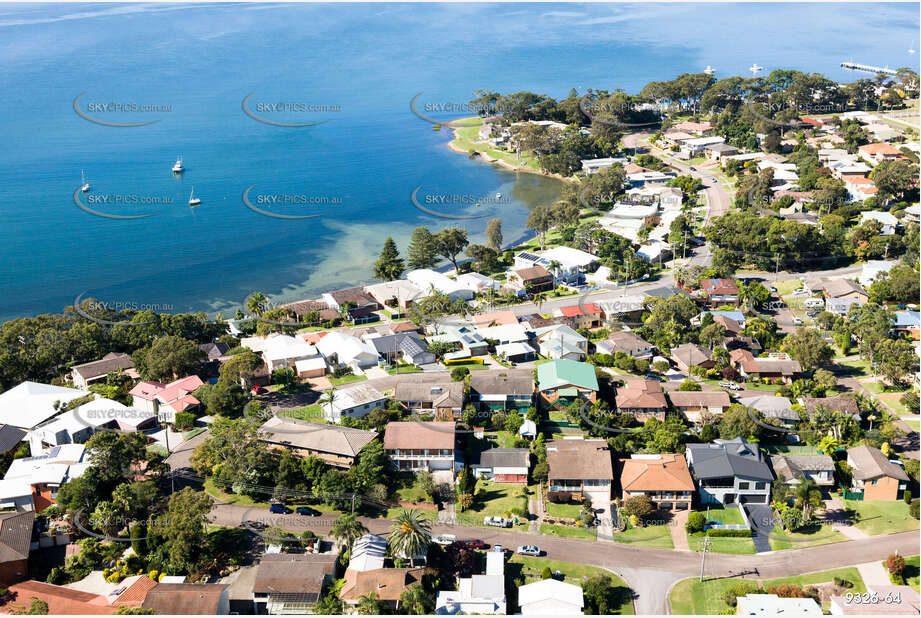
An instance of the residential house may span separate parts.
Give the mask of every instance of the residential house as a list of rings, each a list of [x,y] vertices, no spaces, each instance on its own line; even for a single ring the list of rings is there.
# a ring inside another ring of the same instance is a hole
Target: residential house
[[[533,328],[534,340],[542,356],[552,359],[564,359],[572,361],[584,361],[588,353],[588,339],[577,332],[567,324]]]
[[[35,512],[34,511],[14,511],[0,512],[0,586],[7,587],[27,579],[29,575],[28,564]]]
[[[455,433],[456,427],[455,422],[427,421],[425,422],[391,422],[386,426],[384,438],[384,449],[394,467],[401,471],[436,470],[453,470],[455,466]]]
[[[746,320],[744,315],[741,311],[735,310],[714,310],[710,311],[703,311],[702,313],[691,320],[691,324],[695,326],[699,326],[704,315],[709,314],[713,317],[715,322],[718,317],[722,316],[737,322],[740,326],[744,328]]]
[[[595,303],[586,303],[559,308],[554,314],[555,315],[568,318],[572,327],[576,329],[593,329],[601,326],[601,309]]]
[[[898,262],[894,260],[868,260],[862,267],[861,273],[858,277],[858,282],[865,288],[869,287],[881,274],[889,272]]]
[[[522,342],[514,342],[496,346],[496,355],[504,359],[513,364],[529,362],[537,359],[537,353],[528,343]]]
[[[342,317],[337,309],[331,308],[329,304],[321,300],[305,300],[285,304],[280,307],[294,314],[298,320],[308,323],[312,322],[315,313],[315,318],[318,323],[338,322]]]
[[[679,158],[689,159],[701,155],[707,148],[719,143],[725,143],[725,138],[718,136],[709,136],[682,140],[680,144],[680,151],[675,155]]]
[[[719,440],[709,444],[687,444],[685,456],[692,474],[697,482],[699,495],[702,503],[741,504],[749,503],[764,504],[769,502],[773,474],[758,447],[739,437],[732,440]]]
[[[825,311],[844,317],[848,315],[852,306],[855,305],[861,306],[865,303],[858,298],[830,298],[825,300]]]
[[[428,295],[434,290],[448,296],[452,301],[460,299],[465,300],[469,300],[473,299],[475,292],[473,289],[464,286],[440,272],[429,269],[419,269],[406,272],[406,278],[414,285]]]
[[[742,325],[737,321],[724,315],[715,315],[713,318],[714,323],[717,323],[723,326],[727,336],[734,336],[739,335],[742,331]]]
[[[434,614],[439,615],[506,615],[506,605],[504,562],[505,556],[504,552],[486,551],[486,566],[484,574],[475,574],[470,577],[459,577],[457,591],[438,591]]]
[[[472,372],[469,377],[470,402],[481,410],[490,411],[511,410],[522,412],[533,406],[535,384],[530,371],[513,370],[508,372]]]
[[[296,361],[319,358],[320,354],[316,347],[308,343],[301,338],[278,333],[275,333],[267,336],[261,346],[261,354],[270,373],[282,368],[288,368],[296,371]]]
[[[887,143],[870,143],[858,147],[858,153],[861,158],[872,166],[875,166],[884,161],[892,161],[906,158],[902,152],[893,146]]]
[[[892,326],[892,330],[898,333],[906,333],[910,335],[912,339],[919,340],[919,318],[921,315],[918,311],[895,311]]]
[[[774,383],[781,383],[789,384],[800,377],[803,372],[799,362],[791,359],[787,356],[779,354],[768,357],[754,357],[750,351],[745,349],[735,349],[730,351],[730,363],[744,379],[762,380]]]
[[[71,369],[71,378],[75,388],[86,389],[90,384],[105,380],[109,373],[122,370],[130,377],[138,379],[139,375],[134,370],[134,363],[129,354],[113,352],[105,355],[102,359],[78,365],[74,365]]]
[[[379,357],[388,363],[394,364],[400,361],[417,366],[428,365],[436,362],[436,356],[428,350],[428,345],[417,332],[412,331],[397,334],[375,337],[366,337],[365,343],[372,345]]]
[[[89,391],[26,381],[0,394],[0,423],[28,431],[59,413],[60,407],[75,399],[90,395]]]
[[[566,359],[559,359],[541,364],[537,367],[537,390],[542,404],[549,409],[556,409],[569,405],[578,400],[594,403],[597,397],[598,384],[594,366],[589,364]]]
[[[775,455],[770,458],[771,465],[777,478],[784,478],[787,485],[794,486],[804,478],[814,481],[822,489],[833,487],[835,483],[834,479],[835,465],[831,457],[827,455]]]
[[[916,590],[907,585],[894,586],[888,585],[866,584],[867,595],[837,596],[830,597],[830,615],[853,615],[866,616],[871,615],[914,616],[921,613],[921,598]]]
[[[694,135],[688,132],[672,128],[662,134],[661,139],[664,145],[670,147],[675,146],[679,146],[683,141],[694,138]]]
[[[827,298],[847,298],[854,299],[863,304],[869,301],[869,296],[862,286],[855,282],[848,279],[833,279],[821,282],[819,288]],[[805,284],[811,289],[814,283],[810,281]]]
[[[344,578],[345,582],[340,590],[339,597],[347,606],[352,607],[356,606],[361,598],[373,593],[378,601],[386,605],[390,610],[395,612],[399,609],[400,597],[405,589],[414,584],[421,584],[426,568],[383,568],[375,570],[357,571],[347,568]]]
[[[617,321],[635,324],[639,324],[643,313],[646,311],[646,304],[644,295],[633,295],[621,296],[614,299],[597,301],[595,304],[601,309],[601,319],[606,322]]]
[[[627,159],[620,157],[617,158],[609,157],[608,158],[590,159],[585,159],[581,160],[582,170],[585,174],[592,174],[602,169],[618,164],[622,165],[627,163]]]
[[[445,381],[436,382],[398,382],[395,388],[394,398],[405,406],[412,415],[430,415],[443,420],[454,420],[460,417],[464,402],[464,382]]]
[[[354,309],[367,309],[372,311],[376,311],[382,308],[381,304],[361,287],[353,287],[325,293],[322,296],[322,300],[332,309],[336,311],[340,311],[347,305]]]
[[[554,579],[546,579],[518,587],[518,602],[521,615],[540,615],[545,616],[568,615],[582,615],[584,604],[583,592],[581,587]]]
[[[111,604],[106,596],[62,586],[54,585],[34,580],[25,580],[10,586],[8,592],[12,599],[3,610],[7,613],[14,609],[29,610],[32,598],[37,598],[48,605],[48,615],[108,615],[115,614],[119,608]]]
[[[40,455],[13,460],[0,484],[0,509],[32,510],[39,512],[56,502],[57,492],[63,484],[82,475],[88,467],[88,462],[84,461],[85,447],[81,444],[69,444],[55,447]]]
[[[698,425],[709,421],[713,418],[720,416],[728,410],[731,402],[728,394],[724,391],[681,391],[675,390],[667,393],[668,399],[674,409],[685,416],[690,422]]]
[[[474,328],[472,324],[458,320],[450,319],[434,323],[435,334],[428,336],[428,342],[444,342],[456,344],[460,349],[445,355],[445,360],[459,359],[485,355],[489,355],[489,343]]]
[[[132,407],[156,414],[160,422],[174,423],[176,412],[193,412],[199,409],[201,402],[193,395],[194,391],[205,384],[197,375],[191,375],[166,384],[154,381],[139,382],[129,393],[132,397]]]
[[[860,213],[860,220],[858,225],[862,225],[869,221],[875,221],[879,226],[879,235],[888,236],[894,235],[901,225],[899,221],[895,216],[888,212],[880,211],[864,211]]]
[[[188,583],[160,583],[148,592],[142,606],[145,609],[152,609],[154,614],[161,615],[226,615],[230,614],[229,603],[229,584]]]
[[[518,290],[531,294],[543,292],[553,289],[554,285],[554,280],[552,275],[542,266],[530,267],[509,271],[507,275],[508,283]]]
[[[658,510],[690,510],[695,487],[683,454],[634,454],[628,459],[620,459],[620,482],[623,500],[640,495],[646,495]]]
[[[258,564],[252,590],[255,613],[273,615],[308,614],[318,600],[325,584],[331,583],[334,578],[337,558],[336,554],[282,554],[264,554]]]
[[[518,343],[527,342],[529,338],[524,325],[517,322],[511,324],[507,324],[478,328],[476,331],[483,339],[496,345],[503,345],[511,343]]]
[[[739,153],[739,149],[724,143],[716,143],[706,146],[704,149],[709,159],[723,163],[727,157],[735,155]]]
[[[491,291],[496,291],[501,288],[501,284],[493,279],[478,272],[470,272],[457,275],[456,280],[457,284],[464,288],[471,290],[476,294],[486,294]]]
[[[557,246],[541,253],[540,257],[549,265],[560,264],[555,268],[547,268],[552,271],[558,282],[570,284],[578,284],[583,282],[585,273],[595,271],[601,259],[587,252],[566,246]]]
[[[479,453],[478,458],[471,466],[471,470],[475,478],[486,478],[498,483],[508,483],[527,484],[530,461],[530,451],[526,448],[493,448]]]
[[[387,557],[387,541],[383,537],[372,534],[365,534],[354,542],[349,557],[349,562],[346,569],[358,572],[373,571],[383,568]]]
[[[846,182],[850,179],[856,177],[865,177],[873,170],[865,164],[849,158],[830,163],[826,166],[831,172],[833,177]]]
[[[692,368],[697,367],[708,369],[714,367],[715,362],[711,357],[711,351],[704,347],[696,344],[686,343],[672,349],[671,358],[675,363],[680,371],[686,374],[690,374]]]
[[[852,397],[836,396],[832,397],[824,397],[820,398],[804,397],[800,399],[805,411],[809,417],[813,417],[822,410],[829,412],[841,412],[857,420],[860,420],[860,413],[856,399]]]
[[[625,378],[623,386],[616,389],[615,402],[619,413],[633,416],[642,423],[651,418],[655,418],[664,422],[668,407],[660,382],[653,380],[647,380],[635,378]]]
[[[329,366],[334,368],[347,366],[359,370],[378,365],[379,355],[374,346],[364,342],[356,337],[337,331],[330,331],[315,343],[317,349],[323,356]]]
[[[11,425],[0,425],[0,455],[4,454],[12,450],[16,449],[23,440],[29,433]]]
[[[388,398],[372,386],[359,383],[348,387],[335,390],[332,402],[323,403],[323,414],[325,419],[334,423],[340,423],[344,415],[353,418],[363,418],[373,409],[386,407]]]
[[[364,291],[375,300],[378,304],[391,310],[405,311],[415,302],[425,297],[425,292],[408,280],[401,279],[365,286]]]
[[[862,492],[864,500],[898,500],[907,486],[910,479],[903,468],[899,464],[889,460],[879,449],[864,444],[847,450],[847,463],[852,472],[852,491]]]
[[[609,509],[611,498],[611,485],[613,481],[613,471],[610,452],[604,439],[564,439],[549,441],[546,446],[548,467],[549,493],[552,500],[563,501],[578,500],[580,496],[590,499],[594,508]]]
[[[620,352],[639,359],[651,359],[654,353],[656,347],[630,331],[619,331],[611,334],[607,340],[595,344],[596,350],[602,353],[613,354]]]
[[[697,136],[707,136],[712,130],[712,126],[710,122],[706,122],[683,121],[673,125],[670,130],[682,131],[693,134]]]
[[[848,195],[848,199],[851,201],[863,202],[867,199],[878,195],[878,189],[872,179],[864,175],[853,174],[844,176],[844,182]]]
[[[786,426],[792,426],[799,422],[799,414],[793,410],[791,401],[786,397],[779,396],[772,394],[770,395],[761,395],[739,399],[739,403],[749,408],[756,410],[762,414],[765,419],[774,419]]]
[[[479,329],[505,325],[518,324],[519,320],[516,314],[509,310],[495,312],[475,315],[470,318],[476,329]]]
[[[701,281],[701,291],[706,297],[711,307],[729,304],[737,304],[739,300],[739,289],[736,283],[730,279],[705,279]]]
[[[49,420],[33,429],[29,436],[30,450],[33,455],[40,455],[49,448],[65,444],[85,443],[101,427],[121,432],[143,431],[155,428],[158,424],[156,413],[141,409],[131,408],[113,400],[97,397],[97,398]]]
[[[259,429],[260,440],[267,444],[270,448],[285,448],[300,457],[314,456],[333,466],[346,469],[350,468],[363,448],[378,436],[376,432],[321,423],[315,423],[304,420],[276,415],[267,420]]]
[[[743,616],[823,616],[822,607],[812,597],[780,597],[775,594],[762,594],[750,593],[743,596],[738,596],[735,615]]]

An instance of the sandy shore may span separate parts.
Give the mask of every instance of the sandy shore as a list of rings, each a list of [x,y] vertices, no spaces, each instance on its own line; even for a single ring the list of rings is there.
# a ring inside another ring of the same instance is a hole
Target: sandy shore
[[[559,174],[553,173],[549,173],[543,170],[514,165],[500,159],[494,158],[483,152],[475,152],[475,154],[486,162],[498,165],[511,171],[522,172],[536,174],[555,178],[565,182],[576,182],[571,178],[565,177]],[[453,128],[453,139],[447,143],[447,147],[456,153],[468,155],[472,152],[461,148],[454,145],[454,140],[460,139],[459,134],[459,128]]]

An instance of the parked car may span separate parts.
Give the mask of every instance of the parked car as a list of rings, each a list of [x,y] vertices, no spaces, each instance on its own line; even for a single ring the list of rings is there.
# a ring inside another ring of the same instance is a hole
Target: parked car
[[[496,552],[504,552],[503,546],[500,544],[494,544],[491,551]]]
[[[821,313],[823,313],[821,311],[817,310],[810,310],[812,311],[808,311],[806,315],[809,317],[815,317]]]
[[[443,535],[438,535],[432,538],[432,541],[437,544],[444,546],[449,546],[458,541],[457,536],[450,534],[441,534]]]
[[[490,546],[479,539],[469,539],[464,541],[463,541],[462,545],[468,549],[486,549]]]
[[[803,321],[802,318],[797,317],[793,317],[793,321],[792,319],[793,324],[798,326],[803,325]]]
[[[271,504],[269,509],[271,513],[278,514],[289,514],[293,511],[287,507],[281,504]]]
[[[517,547],[516,553],[520,555],[533,556],[537,557],[541,555],[541,551],[538,546],[530,545],[525,545]]]
[[[319,511],[310,507],[304,506],[300,506],[295,509],[296,514],[301,515],[312,517],[316,517],[321,515],[322,513]]]
[[[778,291],[776,287],[773,285],[772,284],[769,288],[769,291],[772,292],[776,292]]]
[[[499,527],[504,528],[510,526],[510,521],[502,517],[494,516],[484,517],[484,525],[488,526]]]

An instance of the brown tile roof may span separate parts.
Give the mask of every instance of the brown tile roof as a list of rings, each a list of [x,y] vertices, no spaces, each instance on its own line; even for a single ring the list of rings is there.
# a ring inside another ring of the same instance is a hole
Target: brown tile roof
[[[329,292],[330,296],[335,300],[337,304],[341,305],[346,302],[351,302],[355,303],[356,307],[361,307],[367,305],[378,305],[377,301],[360,287],[353,287]]]
[[[3,609],[6,613],[16,609],[27,609],[30,605],[32,596],[47,602],[49,615],[103,615],[114,614],[118,608],[109,604],[106,597],[61,586],[58,586],[32,580],[28,580],[9,587],[10,592],[15,593],[15,601],[10,602]]]
[[[820,407],[831,412],[842,412],[851,415],[859,415],[859,409],[855,399],[847,397],[838,396],[836,397],[830,397],[816,398],[804,397],[802,401],[806,412],[811,415],[816,413]]]
[[[693,491],[695,487],[686,462],[684,456],[679,454],[660,454],[654,458],[646,455],[641,458],[621,459],[621,486],[624,491]]]
[[[644,408],[667,408],[667,403],[659,381],[638,379],[626,379],[623,387],[616,389],[615,401],[617,409]]]
[[[532,267],[525,268],[514,271],[523,282],[546,278],[550,277],[550,273],[542,266],[534,266]]]
[[[33,529],[34,515],[33,511],[0,513],[0,563],[20,560],[29,557],[31,538]]]
[[[411,584],[421,581],[426,568],[383,568],[360,572],[348,568],[345,574],[345,583],[340,591],[340,599],[347,601],[356,601],[362,596],[374,592],[378,600],[389,601],[398,601],[403,590]]]
[[[677,408],[690,407],[714,407],[719,406],[724,408],[728,408],[730,404],[729,394],[724,391],[671,391],[667,395],[672,405]]]
[[[621,351],[628,354],[642,350],[651,349],[652,345],[634,333],[629,331],[619,331],[612,334],[608,337],[614,351]]]
[[[200,615],[209,614],[213,615],[219,612],[221,595],[230,586],[222,584],[200,584],[186,583],[166,584],[160,583],[149,591],[142,607],[153,609],[155,614],[178,615],[189,614]]]
[[[879,449],[865,445],[861,445],[847,450],[847,457],[853,464],[853,478],[860,480],[864,480],[886,476],[906,481],[910,480],[903,468],[889,461]]]
[[[128,584],[125,581],[121,582],[128,587],[123,587],[122,592],[117,595],[112,604],[117,606],[140,607],[146,598],[149,591],[158,585],[158,582],[145,575],[134,577],[134,581]]]
[[[535,387],[533,377],[529,371],[525,373],[510,374],[489,372],[471,372],[469,379],[471,391],[480,394],[494,394],[533,395]]]
[[[701,289],[708,295],[735,295],[739,294],[739,288],[733,280],[729,279],[705,279],[701,281]]]
[[[710,350],[702,346],[691,343],[686,343],[672,349],[671,358],[677,362],[679,362],[688,367],[701,365],[711,360],[711,354]]]
[[[418,327],[414,323],[410,322],[400,322],[392,326],[392,330],[395,334],[404,332],[417,331],[418,333]]]
[[[455,449],[455,432],[456,424],[451,422],[421,421],[419,422],[391,422],[386,426],[384,438],[384,450],[405,449]]]
[[[757,372],[758,368],[754,357],[750,351],[745,349],[736,349],[731,351],[730,352],[730,361],[734,364],[739,364],[744,371],[748,373],[753,372]]]
[[[106,355],[101,359],[94,361],[73,366],[72,371],[87,379],[105,375],[113,371],[120,369],[129,369],[135,367],[132,358],[128,354],[112,352]]]
[[[464,399],[464,382],[456,382],[446,381],[431,383],[409,382],[399,382],[394,391],[394,398],[401,402],[423,402],[431,404],[431,407],[462,407]]]
[[[738,321],[734,320],[723,315],[718,315],[713,318],[714,322],[722,325],[725,329],[726,333],[734,335],[739,333],[742,329]]]
[[[303,594],[319,596],[326,578],[334,576],[337,557],[335,554],[266,554],[261,559],[252,589],[254,594]]]
[[[600,479],[613,480],[613,471],[610,453],[607,444],[604,440],[552,440],[547,443],[547,458],[550,479]]]
[[[838,298],[854,292],[865,295],[867,294],[864,288],[857,283],[848,279],[833,279],[824,282],[822,289],[826,296],[832,298]]]
[[[315,300],[302,300],[280,306],[281,308],[290,309],[297,317],[302,317],[309,312],[314,311],[318,312],[320,320],[333,320],[340,316],[336,310],[330,308],[326,302]]]
[[[477,328],[482,328],[501,325],[518,324],[518,316],[511,310],[502,311],[476,315],[472,316],[471,320]]]

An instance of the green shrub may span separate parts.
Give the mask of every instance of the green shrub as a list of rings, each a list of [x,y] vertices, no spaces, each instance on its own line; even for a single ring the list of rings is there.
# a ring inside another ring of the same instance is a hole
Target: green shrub
[[[541,572],[541,578],[544,580],[551,579],[552,577],[552,572],[549,566],[544,566]]]
[[[850,589],[854,586],[853,582],[845,578],[836,576],[834,580],[835,585],[841,587]]]
[[[707,533],[712,537],[744,538],[751,537],[751,530],[725,529],[712,529]]]
[[[451,377],[452,381],[459,382],[464,380],[469,373],[469,369],[466,367],[456,367],[451,370]]]
[[[176,427],[183,430],[187,430],[193,428],[195,423],[196,417],[194,413],[182,411],[175,414],[175,423]]]
[[[704,513],[700,512],[693,512],[689,514],[685,527],[687,532],[694,533],[703,531],[706,521],[706,517]]]
[[[919,519],[919,499],[916,498],[912,500],[909,506],[909,512],[910,516],[916,519]]]
[[[905,490],[903,494],[903,499],[906,504],[910,505],[912,501],[912,495],[911,490]]]

